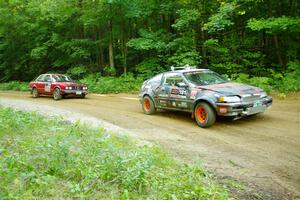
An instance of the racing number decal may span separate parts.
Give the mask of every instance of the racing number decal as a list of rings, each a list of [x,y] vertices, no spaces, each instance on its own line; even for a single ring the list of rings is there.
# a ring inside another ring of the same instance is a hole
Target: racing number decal
[[[171,97],[178,98],[186,98],[187,94],[187,91],[184,89],[179,89],[173,88],[171,91]]]
[[[51,83],[46,83],[45,86],[44,90],[46,91],[44,92],[50,92],[51,90]]]

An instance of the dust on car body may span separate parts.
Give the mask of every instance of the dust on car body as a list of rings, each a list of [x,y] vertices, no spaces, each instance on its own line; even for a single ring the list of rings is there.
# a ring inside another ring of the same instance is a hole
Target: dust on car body
[[[268,96],[262,89],[245,84],[235,83],[227,79],[208,69],[197,69],[186,65],[185,67],[175,68],[168,72],[162,73],[144,82],[139,95],[140,102],[142,103],[142,108],[145,114],[153,114],[158,109],[177,110],[186,111],[192,113],[192,116],[200,127],[209,127],[214,124],[217,116],[228,116],[236,118],[262,113],[272,105],[272,97]]]

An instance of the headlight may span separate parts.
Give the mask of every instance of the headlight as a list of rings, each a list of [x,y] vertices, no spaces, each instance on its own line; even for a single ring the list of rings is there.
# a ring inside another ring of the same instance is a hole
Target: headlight
[[[66,86],[65,89],[67,90],[71,90],[73,88],[70,86]]]
[[[87,87],[83,87],[83,90],[87,90]]]
[[[223,102],[232,103],[240,102],[241,98],[240,100],[240,97],[236,96],[222,96],[218,98],[219,102]]]

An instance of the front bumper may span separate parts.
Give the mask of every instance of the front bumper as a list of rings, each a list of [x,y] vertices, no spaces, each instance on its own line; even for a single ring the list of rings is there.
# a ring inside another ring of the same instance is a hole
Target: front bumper
[[[240,117],[247,116],[255,114],[264,112],[266,109],[270,108],[273,102],[273,101],[272,97],[268,96],[258,100],[250,102],[229,103],[216,103],[217,109],[217,114],[220,116],[233,116]]]
[[[61,90],[61,94],[71,95],[78,96],[85,95],[89,93],[85,90]]]

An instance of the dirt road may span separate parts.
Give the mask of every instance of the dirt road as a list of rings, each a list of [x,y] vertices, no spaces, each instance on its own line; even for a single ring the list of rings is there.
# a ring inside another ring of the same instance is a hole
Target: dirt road
[[[28,93],[14,92],[0,92],[0,101],[20,100],[30,102],[34,105],[45,105],[63,109],[104,120],[136,133],[137,138],[159,144],[178,158],[189,162],[200,163],[221,181],[237,180],[246,186],[244,192],[234,192],[239,198],[246,199],[300,199],[300,93],[292,96],[285,100],[280,100],[275,98],[273,107],[264,114],[235,121],[226,121],[220,118],[215,125],[208,129],[199,128],[191,118],[189,114],[166,111],[159,111],[156,115],[149,116],[142,113],[141,107],[135,95],[124,94],[120,95],[90,95],[85,99],[65,99],[57,102],[47,96],[36,99],[31,98]],[[239,184],[229,181],[231,183],[241,189]]]

